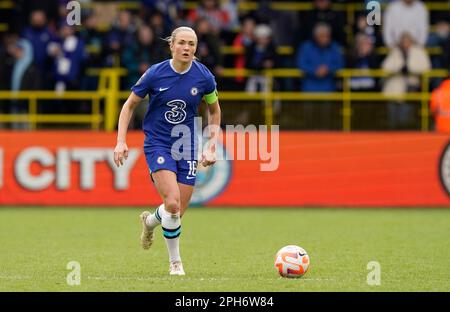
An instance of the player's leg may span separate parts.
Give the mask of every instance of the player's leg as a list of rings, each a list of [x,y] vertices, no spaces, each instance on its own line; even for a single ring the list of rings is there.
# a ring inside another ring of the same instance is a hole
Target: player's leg
[[[140,218],[142,226],[142,230],[140,239],[141,245],[144,249],[150,248],[153,242],[154,238],[154,230],[157,226],[161,225],[162,217],[164,209],[164,202],[161,205],[157,207],[153,214],[148,211],[141,212]],[[167,151],[155,149],[144,149],[145,156],[150,173],[150,178],[154,184],[154,180],[151,172],[155,172],[162,169],[168,169],[166,170],[176,171],[176,164]]]
[[[189,205],[190,200],[194,189],[196,178],[197,163],[198,163],[196,159],[190,160],[185,160],[183,159],[177,162],[177,180],[180,192],[180,198],[181,202],[180,205],[181,215],[183,215]]]
[[[179,248],[179,240],[181,232],[180,203],[180,191],[178,186],[176,174],[172,171],[168,170],[159,170],[152,173],[156,188],[162,199],[164,204],[164,208],[161,217],[161,224],[169,255],[170,267],[170,275],[185,275],[182,265]]]
[[[190,200],[193,192],[194,190],[194,186],[181,183],[178,183],[179,188],[180,192],[180,215],[183,216],[189,205]]]
[[[145,211],[141,214],[141,218],[145,224],[146,230],[152,232],[157,226],[161,225],[161,216],[163,212],[164,208],[164,204],[157,207],[154,213],[150,213],[149,211]],[[180,217],[182,217],[187,209],[194,190],[194,186],[181,183],[178,183],[180,191]],[[150,247],[149,245],[147,248],[143,248],[146,249]]]
[[[161,216],[163,212],[164,208],[164,204],[160,204],[162,205],[158,206],[153,214],[145,210],[141,215],[141,217],[145,223],[147,229],[153,231],[157,226],[161,224]],[[194,186],[181,183],[178,183],[180,191],[180,216],[182,217],[187,209],[194,190]]]

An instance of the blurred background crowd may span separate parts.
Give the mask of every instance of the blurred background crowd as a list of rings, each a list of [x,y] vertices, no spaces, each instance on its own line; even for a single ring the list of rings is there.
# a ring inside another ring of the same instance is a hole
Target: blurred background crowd
[[[270,4],[275,1],[258,1],[258,6],[245,8],[246,1],[230,0],[201,0],[194,3],[174,0],[155,0],[125,1],[136,5],[129,9],[120,6],[121,1],[81,0],[81,25],[71,26],[67,24],[67,0],[42,0],[36,1],[18,0],[10,10],[0,10],[2,24],[8,26],[0,31],[0,90],[95,90],[98,86],[98,76],[86,74],[90,68],[124,67],[128,72],[121,79],[121,90],[128,90],[150,66],[170,57],[167,43],[162,40],[177,26],[188,25],[196,30],[198,37],[197,58],[215,74],[221,91],[265,92],[269,87],[274,91],[333,92],[342,90],[342,83],[334,74],[343,68],[364,69],[382,69],[393,74],[384,80],[373,76],[350,78],[350,87],[353,92],[381,92],[387,94],[402,94],[421,90],[419,74],[432,69],[450,69],[450,1],[448,9],[429,11],[421,0],[377,1],[383,4],[381,26],[367,24],[367,10],[351,12],[334,9],[334,5],[345,5],[356,1],[313,0],[309,1],[289,1],[293,3],[312,3],[312,8],[305,10],[274,10]],[[400,127],[412,113],[413,106],[392,104],[387,107],[389,117],[387,123],[390,128]],[[260,70],[273,68],[294,68],[302,70],[303,76],[276,78],[270,87],[265,76],[257,74]],[[252,76],[236,75],[232,77],[223,75],[225,68],[256,70]],[[304,102],[303,115],[308,120],[314,120],[316,102]],[[330,125],[329,103],[321,103],[320,123]],[[444,79],[431,79],[430,91],[434,90]],[[65,112],[64,108],[51,105],[43,110]],[[241,115],[236,117],[245,123],[250,116]],[[22,109],[17,105],[10,108],[11,112]],[[305,127],[315,128],[312,124]]]

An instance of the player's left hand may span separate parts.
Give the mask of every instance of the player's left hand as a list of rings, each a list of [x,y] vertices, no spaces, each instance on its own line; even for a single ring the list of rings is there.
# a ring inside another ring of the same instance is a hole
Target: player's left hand
[[[216,149],[215,145],[211,145],[207,150],[203,151],[201,159],[201,164],[205,167],[213,165],[216,161]]]

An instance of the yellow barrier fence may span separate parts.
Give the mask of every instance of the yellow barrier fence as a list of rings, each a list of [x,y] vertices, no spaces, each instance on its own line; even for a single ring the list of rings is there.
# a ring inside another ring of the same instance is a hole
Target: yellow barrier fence
[[[93,130],[99,130],[103,122],[103,129],[110,131],[115,130],[120,106],[129,95],[130,91],[120,91],[120,77],[126,74],[126,70],[122,68],[110,68],[106,69],[90,69],[87,74],[99,76],[99,85],[97,91],[68,91],[64,92],[44,91],[21,91],[17,92],[5,91],[0,91],[0,100],[28,100],[28,114],[0,114],[0,122],[29,122],[31,129],[35,129],[37,123],[85,123],[90,124]],[[422,75],[422,92],[409,93],[402,95],[387,95],[377,92],[351,92],[350,85],[350,78],[359,76],[386,77],[390,74],[380,70],[364,70],[344,69],[335,74],[343,80],[343,92],[321,93],[287,92],[272,92],[272,83],[274,77],[303,77],[302,72],[297,69],[273,69],[257,73],[249,70],[227,69],[223,71],[223,77],[249,76],[257,74],[265,76],[269,82],[269,88],[267,92],[251,93],[244,92],[220,91],[220,101],[234,100],[239,101],[248,101],[261,100],[263,103],[262,107],[267,125],[272,125],[274,119],[273,104],[275,100],[294,101],[335,101],[342,102],[342,131],[351,131],[352,101],[384,101],[393,100],[416,101],[421,103],[421,131],[429,130],[428,120],[429,116],[429,79],[433,77],[448,77],[449,73],[447,70],[432,70]],[[64,115],[58,114],[38,114],[38,100],[57,100],[89,100],[92,104],[91,114]],[[100,104],[104,100],[104,114],[101,113]]]
[[[15,122],[28,122],[32,130],[36,129],[36,123],[90,123],[93,129],[100,129],[100,125],[103,120],[103,115],[100,114],[100,100],[103,96],[103,92],[97,91],[69,91],[61,93],[62,92],[46,91],[20,91],[16,92],[6,91],[0,91],[0,100],[4,99],[15,100],[28,100],[28,114],[0,114],[0,122],[12,123]],[[38,114],[38,100],[88,100],[92,102],[92,114],[78,114],[74,115],[60,114]]]
[[[343,92],[323,93],[275,92],[270,92],[249,95],[247,92],[221,92],[219,98],[229,100],[241,100],[245,99],[250,100],[260,99],[265,101],[264,109],[265,121],[267,125],[271,125],[273,120],[273,109],[272,104],[274,100],[327,101],[342,101],[343,105],[342,111],[343,125],[343,131],[351,131],[351,117],[352,113],[351,104],[352,101],[387,101],[392,100],[421,101],[421,130],[425,131],[429,130],[428,118],[429,116],[429,108],[428,104],[430,96],[429,90],[429,79],[436,77],[448,77],[449,73],[447,70],[432,70],[427,72],[422,75],[422,92],[410,93],[402,95],[388,95],[378,92],[351,92],[350,85],[350,78],[355,77],[387,77],[391,74],[381,70],[368,70],[344,69],[337,72],[336,76],[343,79]],[[271,69],[258,74],[267,76],[265,77],[271,81],[274,77],[302,77],[303,75],[301,71],[297,69]],[[222,75],[226,77],[245,76],[250,76],[255,74],[255,72],[239,69],[225,69]]]

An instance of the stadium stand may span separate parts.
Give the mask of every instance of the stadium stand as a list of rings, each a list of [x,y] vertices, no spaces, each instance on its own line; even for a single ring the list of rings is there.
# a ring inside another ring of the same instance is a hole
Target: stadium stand
[[[221,1],[213,0],[191,1],[81,1],[81,26],[67,26],[67,1],[45,0],[41,1],[0,1],[0,128],[29,129],[64,128],[84,128],[114,130],[121,103],[128,96],[130,87],[148,67],[169,56],[169,50],[163,40],[176,25],[189,25],[195,28],[199,37],[197,56],[216,76],[223,105],[223,123],[279,124],[281,129],[364,130],[400,129],[429,131],[434,129],[434,122],[429,109],[430,95],[448,75],[450,63],[450,3],[445,1],[396,0],[395,5],[414,5],[423,8],[425,34],[419,39],[411,35],[424,57],[429,60],[430,66],[418,71],[408,67],[408,52],[395,44],[381,26],[367,24],[365,4],[361,2],[320,0],[308,1]],[[311,77],[315,80],[317,67],[312,69],[305,53],[315,54],[314,30],[318,22],[332,29],[331,37],[337,53],[342,54],[343,66],[330,70],[330,64],[321,66],[321,73],[327,80],[327,89],[310,87]],[[384,66],[393,53],[406,61],[393,72]],[[393,79],[402,80],[404,92],[383,92]],[[380,0],[384,14],[393,4]],[[140,128],[139,117],[132,127]],[[395,109],[402,102],[407,109]],[[388,29],[398,30],[394,22]],[[407,118],[409,122],[392,122]],[[142,111],[137,114],[142,118]]]

